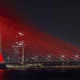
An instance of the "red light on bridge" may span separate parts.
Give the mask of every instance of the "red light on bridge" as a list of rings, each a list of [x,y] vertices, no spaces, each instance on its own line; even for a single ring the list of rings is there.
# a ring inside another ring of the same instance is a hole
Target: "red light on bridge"
[[[3,62],[4,60],[2,56],[2,53],[0,53],[0,62]]]

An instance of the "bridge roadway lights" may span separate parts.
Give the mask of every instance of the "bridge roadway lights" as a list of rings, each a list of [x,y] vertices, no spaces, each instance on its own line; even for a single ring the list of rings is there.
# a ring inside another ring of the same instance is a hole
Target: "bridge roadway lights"
[[[6,68],[15,69],[23,69],[21,68],[26,69],[56,69],[54,68],[58,69],[62,68],[67,69],[75,69],[76,67],[76,69],[80,68],[80,60],[78,63],[77,61],[73,62],[72,61],[67,64],[67,62],[65,62],[63,63],[65,64],[61,64],[64,62],[51,62],[52,63],[48,62],[30,62],[22,64],[16,64],[18,63],[14,64],[16,63],[13,64],[9,63],[11,64],[6,64]]]

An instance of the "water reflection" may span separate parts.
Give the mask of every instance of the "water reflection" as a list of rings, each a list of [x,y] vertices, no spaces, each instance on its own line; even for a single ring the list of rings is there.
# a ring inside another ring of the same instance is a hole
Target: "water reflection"
[[[25,72],[24,71],[14,70],[0,70],[0,80],[24,80],[24,76]]]
[[[7,71],[5,70],[0,69],[0,80],[7,80],[6,77],[9,77],[7,76]],[[8,80],[9,80],[9,79]]]
[[[70,71],[66,72],[62,71],[64,72],[59,71],[55,71],[49,70],[50,71],[45,71],[41,70],[43,71],[39,71],[25,70],[27,71],[23,70],[0,70],[0,80],[69,80],[76,79],[74,80],[78,79],[79,80],[80,78],[80,74],[79,76],[80,72],[78,75],[78,72],[76,71]]]

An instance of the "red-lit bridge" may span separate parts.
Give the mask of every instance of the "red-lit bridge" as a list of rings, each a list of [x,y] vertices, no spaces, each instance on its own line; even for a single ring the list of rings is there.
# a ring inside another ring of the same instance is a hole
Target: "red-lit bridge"
[[[3,61],[4,58],[5,63],[11,63],[28,62],[46,62],[63,61],[79,61],[80,59],[80,48],[70,43],[64,41],[57,38],[44,33],[40,32],[36,29],[36,30],[30,27],[29,25],[27,26],[20,24],[17,23],[7,19],[1,16],[0,17],[0,24],[1,40],[2,56],[0,54],[0,61]],[[3,59],[2,57],[3,55]]]

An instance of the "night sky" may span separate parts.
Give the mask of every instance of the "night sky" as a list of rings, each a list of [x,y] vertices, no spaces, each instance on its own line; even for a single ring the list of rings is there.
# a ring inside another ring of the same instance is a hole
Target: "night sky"
[[[0,4],[0,9],[7,8],[8,8],[12,11],[10,13],[6,11],[7,15],[12,16],[14,16],[16,13],[17,18],[18,18],[24,22],[25,23],[30,22],[28,23],[33,24],[37,25],[34,27],[36,27],[42,31],[49,34],[53,36],[55,35],[64,40],[72,43],[76,45],[80,46],[80,3],[76,1],[75,3],[75,1],[71,1],[71,2],[67,0],[5,0],[5,1],[3,0]]]

